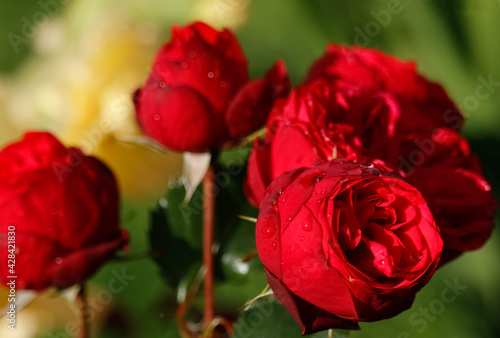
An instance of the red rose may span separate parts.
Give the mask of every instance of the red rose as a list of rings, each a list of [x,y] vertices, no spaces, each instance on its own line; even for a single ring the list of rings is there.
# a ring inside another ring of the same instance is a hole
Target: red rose
[[[119,199],[116,181],[108,168],[100,161],[90,156],[86,156],[78,149],[65,147],[49,133],[32,133],[25,134],[23,139],[4,148],[0,153],[0,260],[5,263],[0,266],[1,281],[4,285],[11,280],[7,276],[17,275],[16,288],[41,290],[51,286],[62,288],[83,282],[96,272],[101,265],[114,256],[115,252],[127,243],[126,231],[119,229]],[[12,259],[14,266],[8,267],[8,259]]]
[[[283,64],[279,63],[269,71],[264,79],[248,82],[248,71],[246,58],[235,36],[229,30],[217,31],[203,23],[197,22],[184,28],[174,27],[171,40],[160,49],[153,64],[151,75],[144,86],[135,93],[134,100],[138,120],[147,135],[173,150],[198,152],[208,150],[213,147],[218,147],[228,140],[236,140],[254,131],[264,124],[275,97],[287,95],[289,88],[289,81]],[[238,109],[230,109],[230,103]]]
[[[356,147],[360,145],[360,140],[353,135],[354,130],[351,125],[340,123],[330,123],[324,104],[326,98],[322,95],[328,88],[319,84],[294,89],[287,100],[279,100],[272,109],[267,123],[265,139],[257,138],[249,158],[248,169],[248,178],[245,184],[245,192],[251,203],[258,206],[262,200],[266,188],[274,179],[286,171],[300,167],[310,167],[316,164],[323,163],[337,157],[342,157],[355,160],[357,156]]]
[[[308,167],[329,161],[337,157],[341,157],[353,160],[360,160],[365,149],[394,133],[398,125],[399,109],[393,99],[387,95],[370,95],[358,96],[334,90],[323,81],[317,80],[308,85],[296,87],[287,100],[280,100],[274,106],[268,119],[265,139],[256,139],[249,158],[248,177],[245,190],[251,203],[258,206],[268,185],[277,177],[286,171],[300,167]]]
[[[403,63],[379,52],[360,48],[348,48],[331,45],[326,56],[313,65],[306,84],[295,89],[287,101],[282,100],[274,107],[268,119],[265,139],[256,140],[249,159],[245,191],[251,203],[258,206],[268,185],[274,179],[288,170],[303,166],[310,167],[316,164],[325,162],[337,156],[359,161],[380,159],[405,176],[407,181],[418,189],[426,199],[437,223],[440,228],[445,247],[442,262],[446,262],[462,252],[479,248],[489,238],[493,225],[496,204],[491,194],[490,187],[483,177],[480,164],[470,150],[466,141],[447,125],[457,129],[461,125],[462,117],[441,87],[428,81],[416,73],[413,64]],[[330,136],[332,130],[336,131],[335,137]]]
[[[326,54],[312,65],[304,83],[309,83],[317,79],[322,79],[338,88],[353,92],[369,92],[388,93],[404,106],[402,113],[399,130],[403,132],[421,130],[425,130],[425,128],[446,127],[459,130],[463,122],[463,118],[457,107],[450,99],[441,85],[430,81],[421,75],[417,73],[415,64],[411,62],[402,62],[395,58],[372,49],[357,47],[349,47],[332,44],[327,46]]]
[[[287,307],[306,334],[330,328],[356,329],[358,321],[375,321],[391,317],[410,307],[418,290],[425,285],[436,269],[442,251],[442,241],[426,202],[416,189],[395,175],[382,172],[370,163],[360,164],[342,159],[338,159],[308,169],[301,168],[290,171],[278,177],[269,187],[261,205],[256,230],[256,242],[259,255],[266,268],[268,281],[280,303]]]

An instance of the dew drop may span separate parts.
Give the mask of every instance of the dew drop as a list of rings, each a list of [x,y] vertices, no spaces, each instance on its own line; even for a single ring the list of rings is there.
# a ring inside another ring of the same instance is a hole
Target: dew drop
[[[326,194],[326,190],[321,190],[321,195],[325,195]]]
[[[360,164],[360,167],[363,168],[372,168],[375,166],[371,163],[367,162],[364,162]]]
[[[154,116],[154,120],[158,121],[159,119],[160,121],[160,115],[156,114]]]
[[[481,188],[485,191],[489,191],[491,190],[491,186],[485,181],[484,180],[480,182],[480,184]]]
[[[279,191],[278,191],[279,196],[280,195],[284,192],[280,189]]]
[[[288,219],[289,223],[292,219],[290,216]]]
[[[268,220],[264,226],[262,227],[261,232],[263,236],[268,238],[273,236],[276,232],[276,228],[273,220],[272,219],[268,219]]]
[[[312,223],[307,220],[305,220],[302,225],[302,227],[304,231],[308,231],[308,232],[312,230]]]
[[[277,243],[276,242],[272,242],[272,246],[274,250],[275,249],[277,248]]]
[[[190,57],[193,58],[196,56],[196,52],[195,51],[191,51],[189,54]]]
[[[187,69],[188,67],[189,66],[187,62],[182,62],[181,66],[183,67],[181,68]]]
[[[304,241],[305,239],[305,237],[301,237],[301,239],[299,240]]]
[[[213,72],[209,72],[208,75],[209,78],[213,78],[214,77],[214,73]]]
[[[317,196],[317,192],[315,191],[313,191],[312,194],[313,197]]]
[[[57,264],[61,264],[63,260],[61,257],[57,257],[55,260],[56,265]]]
[[[226,88],[227,84],[225,81],[221,81],[220,84],[220,86],[224,88],[225,86]]]
[[[163,88],[166,86],[165,82],[161,81],[160,83],[159,81],[159,85],[162,89]]]

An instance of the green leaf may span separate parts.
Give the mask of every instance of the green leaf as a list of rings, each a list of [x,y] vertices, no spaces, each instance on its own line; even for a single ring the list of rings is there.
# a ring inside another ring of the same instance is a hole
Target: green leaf
[[[193,266],[199,266],[201,263],[201,251],[185,239],[190,236],[179,236],[179,234],[174,232],[176,228],[169,219],[174,217],[167,217],[172,208],[175,210],[175,204],[166,204],[161,201],[157,208],[150,213],[150,223],[149,236],[151,249],[155,255],[154,259],[161,269],[161,274],[170,287],[177,288],[180,282],[193,270]],[[176,226],[183,225],[178,222]],[[168,205],[173,205],[169,210]]]
[[[184,239],[191,247],[202,250],[203,204],[203,194],[201,185],[197,187],[192,197],[188,203],[184,203],[184,199],[186,192],[183,184],[172,188],[168,193],[165,199],[159,201],[164,205],[164,209],[167,220],[170,225],[171,230],[174,236]]]
[[[234,327],[234,338],[291,338],[302,337],[302,333],[301,329],[291,316],[287,309],[278,303],[278,302],[272,295],[268,295],[255,300],[252,304],[243,310]],[[329,337],[328,331],[323,331],[306,336],[313,338],[344,338],[348,337],[350,331],[334,329]]]

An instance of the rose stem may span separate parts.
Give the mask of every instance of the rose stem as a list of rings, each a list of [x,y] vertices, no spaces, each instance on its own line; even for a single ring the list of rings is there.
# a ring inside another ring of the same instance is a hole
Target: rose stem
[[[206,328],[212,321],[214,316],[214,302],[213,298],[214,280],[214,266],[212,248],[214,240],[215,212],[214,168],[211,163],[203,180],[203,190],[204,194],[203,203],[203,264],[205,272],[204,285],[204,308],[203,323]]]
[[[80,289],[76,297],[76,304],[79,310],[81,323],[80,326],[77,338],[85,338],[89,337],[89,324],[85,318],[85,314],[87,313],[87,304],[85,294],[85,284],[83,283],[80,285]]]

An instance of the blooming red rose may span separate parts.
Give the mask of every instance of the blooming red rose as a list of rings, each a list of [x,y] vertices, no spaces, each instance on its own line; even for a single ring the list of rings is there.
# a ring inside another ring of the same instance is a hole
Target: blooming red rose
[[[41,290],[51,286],[63,288],[85,281],[104,263],[113,257],[116,251],[127,244],[127,233],[119,228],[119,199],[116,181],[109,169],[97,159],[83,154],[79,149],[65,147],[49,133],[34,132],[25,134],[23,139],[4,148],[0,153],[0,260],[5,263],[0,266],[1,283],[5,284],[10,280],[8,276],[17,275],[16,288]],[[13,266],[8,267],[8,259],[12,261]]]
[[[489,185],[483,176],[480,164],[470,150],[466,141],[454,130],[461,125],[462,117],[440,86],[429,81],[415,72],[414,64],[404,63],[379,52],[355,47],[349,48],[331,45],[328,50],[327,55],[314,64],[305,85],[296,87],[287,101],[281,100],[273,109],[268,119],[265,139],[256,140],[249,159],[245,191],[251,203],[258,206],[269,183],[284,172],[299,167],[323,163],[337,156],[357,160],[382,160],[405,176],[408,182],[420,190],[426,199],[440,229],[445,249],[441,262],[445,262],[462,252],[477,249],[489,238],[493,225],[496,204],[492,196]],[[336,130],[335,137],[329,136]]]
[[[290,86],[284,65],[280,62],[270,70],[264,79],[248,82],[248,70],[246,58],[235,36],[228,30],[218,31],[203,23],[197,22],[184,28],[174,27],[171,40],[160,49],[154,61],[151,74],[145,85],[134,94],[134,101],[138,120],[146,134],[172,150],[197,152],[220,146],[228,140],[236,140],[252,132],[264,124],[275,97],[287,95]]]
[[[441,85],[430,81],[421,75],[417,73],[415,64],[411,62],[402,62],[395,58],[372,49],[357,47],[347,47],[334,44],[327,45],[326,54],[312,65],[304,83],[309,83],[317,79],[322,79],[338,88],[353,92],[369,92],[388,93],[404,106],[401,113],[399,132],[413,132],[417,130],[431,130],[436,127],[446,127],[459,130],[463,122],[463,118],[457,107],[450,99]]]
[[[259,255],[266,268],[268,280],[278,301],[288,308],[306,334],[330,328],[356,329],[358,321],[375,321],[391,317],[410,307],[418,290],[425,285],[436,269],[442,251],[442,241],[430,211],[424,199],[416,189],[392,173],[386,173],[370,163],[360,164],[343,159],[336,160],[310,168],[295,169],[280,176],[271,183],[261,204],[256,230],[256,242]]]
[[[399,109],[393,99],[386,95],[365,95],[360,97],[334,90],[322,80],[317,80],[308,85],[296,87],[287,100],[281,99],[275,104],[268,119],[265,139],[256,139],[249,158],[248,173],[245,190],[251,203],[258,206],[268,185],[274,179],[286,171],[303,166],[308,167],[341,157],[353,160],[360,160],[365,149],[394,133],[397,128]]]

